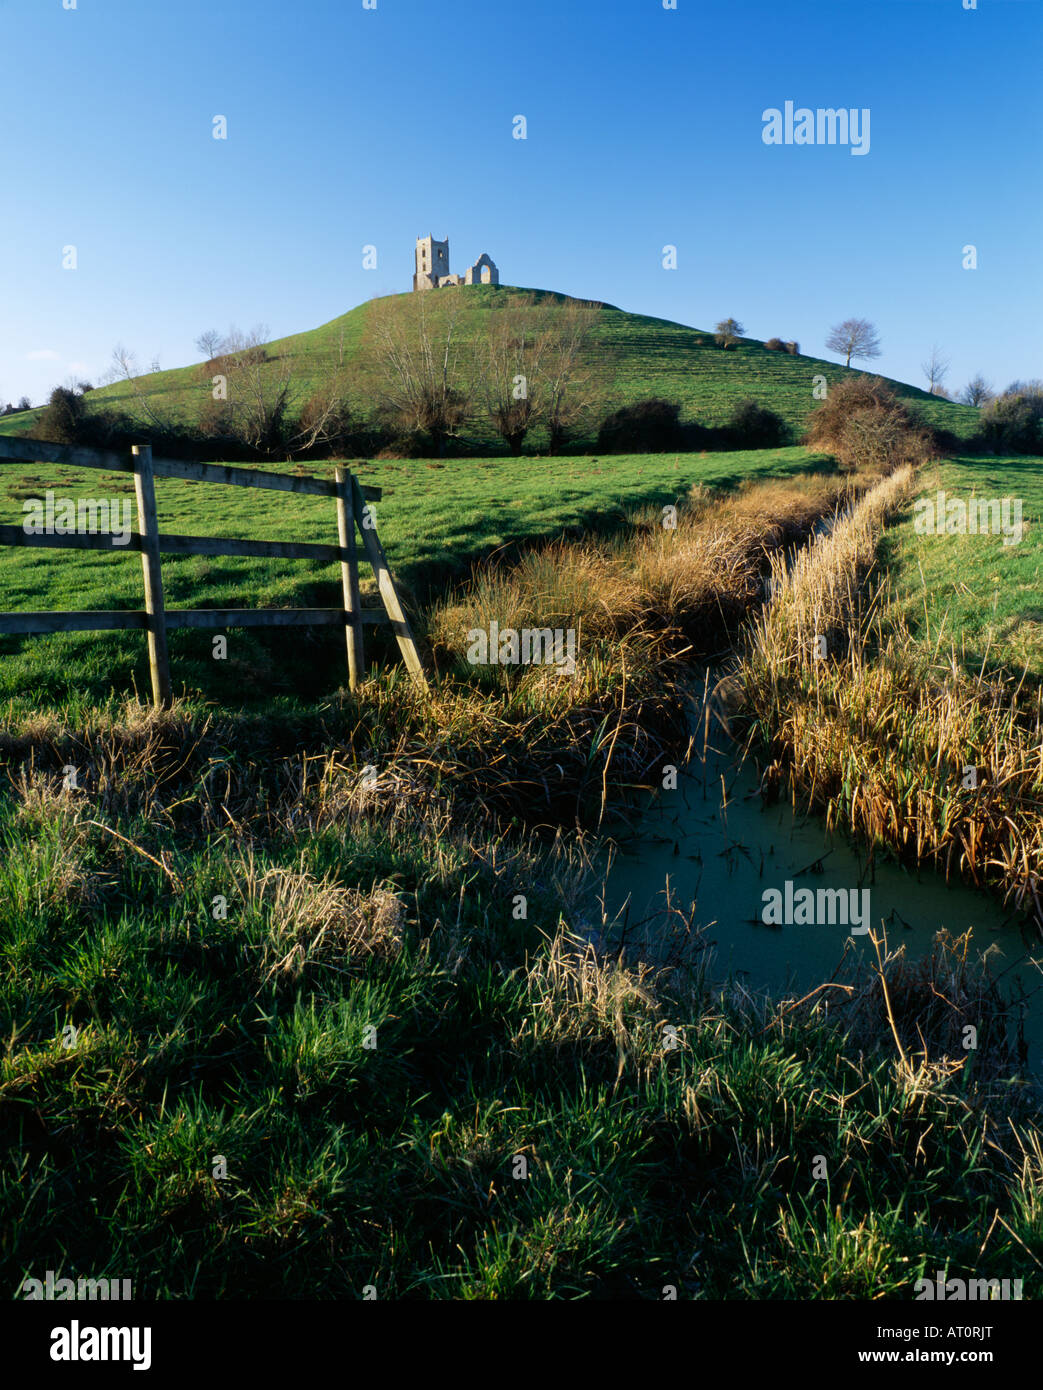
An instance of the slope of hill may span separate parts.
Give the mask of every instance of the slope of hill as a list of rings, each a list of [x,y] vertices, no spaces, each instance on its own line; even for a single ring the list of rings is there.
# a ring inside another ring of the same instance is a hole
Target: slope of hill
[[[854,370],[814,357],[767,349],[758,340],[744,339],[728,352],[717,347],[712,333],[667,320],[636,314],[603,304],[586,354],[604,398],[604,413],[645,397],[658,396],[681,403],[681,419],[715,426],[724,423],[736,402],[749,397],[774,410],[799,432],[813,405],[813,378],[820,375],[835,383]],[[313,330],[275,340],[268,345],[272,372],[282,369],[288,354],[294,367],[291,406],[300,407],[330,372],[345,368],[350,373],[367,367],[367,330],[374,308],[387,300],[371,300]],[[481,336],[496,308],[531,294],[552,320],[568,298],[557,293],[502,286],[475,286],[431,292],[444,302],[446,296],[462,296],[458,339],[463,343]],[[135,384],[169,420],[186,427],[194,421],[210,387],[201,364],[139,376]],[[966,439],[977,429],[978,410],[937,398],[904,383],[892,383],[900,395],[920,403],[929,422]],[[112,406],[144,422],[137,394],[125,381],[93,391],[89,399],[95,407]],[[15,433],[31,431],[36,411],[0,420],[0,431]],[[486,452],[496,437],[479,426],[468,434]],[[532,432],[526,448],[539,450],[545,442],[540,431]],[[418,306],[421,296],[401,295],[386,298]],[[366,412],[365,397],[358,404]]]

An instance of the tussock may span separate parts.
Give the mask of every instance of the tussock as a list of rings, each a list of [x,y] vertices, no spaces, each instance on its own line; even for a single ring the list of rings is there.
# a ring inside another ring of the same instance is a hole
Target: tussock
[[[513,1043],[519,1047],[527,1038],[554,1045],[565,1043],[596,1043],[611,1038],[622,1057],[640,1048],[646,1050],[649,1034],[659,1016],[659,1004],[655,989],[655,971],[644,961],[629,967],[601,956],[590,942],[560,929],[526,971],[527,991],[533,1009]]]
[[[403,949],[405,937],[403,904],[395,894],[376,886],[367,893],[337,885],[329,874],[318,880],[306,871],[275,868],[258,873],[252,861],[247,861],[237,887],[248,909],[263,910],[271,929],[262,941],[259,970],[263,983],[276,976],[297,980],[309,965],[337,963],[347,966],[360,956],[394,957]]]

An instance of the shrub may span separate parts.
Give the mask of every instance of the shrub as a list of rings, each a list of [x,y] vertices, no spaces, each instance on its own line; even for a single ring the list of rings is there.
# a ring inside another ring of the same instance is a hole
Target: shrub
[[[777,351],[782,351],[786,348],[783,341],[777,337],[772,337],[764,342],[763,346],[768,350]]]
[[[374,452],[374,457],[379,460],[410,459],[430,457],[434,447],[428,439],[416,432],[410,432],[395,438]]]
[[[680,405],[660,398],[649,398],[621,408],[607,417],[600,428],[597,443],[597,453],[662,452],[680,448],[682,437],[679,421]]]
[[[683,423],[680,428],[680,448],[689,452],[702,452],[727,448],[728,444],[725,431],[719,428],[710,427],[695,421]]]
[[[70,388],[59,386],[52,391],[47,407],[40,416],[36,436],[50,442],[66,445],[85,444],[93,441],[94,433],[88,421],[86,407],[82,394]]]
[[[1043,453],[1043,383],[1033,382],[1026,383],[1016,382],[1003,393],[985,406],[981,415],[981,431],[987,447],[996,451],[1034,455]]]
[[[905,461],[906,426],[897,410],[868,407],[855,410],[847,417],[844,427],[844,451],[848,462],[880,472],[887,472]]]
[[[934,442],[929,432],[882,378],[859,375],[829,386],[828,397],[809,416],[805,443],[833,454],[843,468],[865,466],[887,473],[904,461],[922,461],[931,456]]]
[[[791,355],[799,355],[800,350],[799,347],[799,343],[795,341],[788,341],[785,345],[786,351]]]
[[[315,390],[302,407],[291,441],[297,452],[337,454],[348,450],[352,441],[353,415],[347,397],[337,392],[335,385],[326,385]]]
[[[753,399],[746,399],[737,403],[731,413],[726,429],[726,438],[732,447],[752,449],[775,448],[789,442],[790,432],[787,423],[775,412],[761,405]]]

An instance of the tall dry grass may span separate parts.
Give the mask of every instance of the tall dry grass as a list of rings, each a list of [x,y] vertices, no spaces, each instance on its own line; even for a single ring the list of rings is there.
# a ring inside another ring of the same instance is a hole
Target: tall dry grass
[[[768,795],[785,786],[793,797],[825,812],[828,822],[973,883],[997,887],[1010,906],[1043,924],[1043,706],[1038,695],[1026,700],[1014,682],[966,675],[954,654],[915,639],[901,621],[889,584],[872,573],[882,528],[908,497],[913,474],[904,468],[873,487],[850,516],[787,568],[775,562],[776,600],[754,625],[743,655],[726,686],[733,709],[744,711],[765,764],[763,786]],[[823,659],[816,642],[824,636],[828,648]]]
[[[497,623],[500,628],[572,628],[578,636],[577,673],[566,686],[539,667],[491,666],[492,681],[541,700],[587,702],[628,671],[632,680],[661,665],[718,652],[735,627],[764,597],[768,560],[807,538],[817,523],[832,514],[860,489],[857,481],[817,476],[756,484],[721,498],[698,486],[676,507],[674,516],[652,509],[642,512],[623,535],[581,543],[562,541],[525,553],[518,562],[479,569],[464,592],[433,608],[427,629],[437,658],[466,671],[467,632]]]

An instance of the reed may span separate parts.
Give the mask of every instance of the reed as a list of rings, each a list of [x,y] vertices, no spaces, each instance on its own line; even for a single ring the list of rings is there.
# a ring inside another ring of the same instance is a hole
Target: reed
[[[927,629],[914,637],[904,623],[889,581],[874,567],[882,529],[909,497],[913,475],[905,468],[881,481],[835,529],[787,567],[774,561],[775,602],[757,618],[725,688],[734,717],[743,723],[763,765],[762,788],[767,797],[785,788],[795,801],[823,812],[828,821],[904,857],[998,891],[1011,908],[1043,924],[1043,703],[1038,692],[1028,696],[1014,678],[966,674],[955,650],[943,650],[939,633]]]

